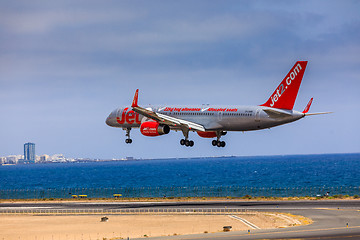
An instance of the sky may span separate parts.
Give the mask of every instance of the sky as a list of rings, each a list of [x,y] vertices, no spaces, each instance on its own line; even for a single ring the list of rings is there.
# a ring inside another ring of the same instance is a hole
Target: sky
[[[343,0],[335,1],[274,1],[270,0],[258,1],[211,1],[140,0],[106,1],[94,0],[78,1],[0,0],[0,156],[23,153],[23,143],[35,142],[37,155],[62,153],[67,157],[83,157],[107,159],[131,156],[138,158],[179,158],[184,157],[235,156],[340,153],[360,152],[360,133],[359,128],[360,110],[360,2]],[[296,122],[267,130],[248,132],[230,132],[222,138],[228,145],[224,148],[212,147],[211,141],[191,132],[190,137],[195,143],[195,147],[187,148],[179,144],[183,133],[175,132],[154,138],[142,136],[138,128],[131,131],[133,144],[125,144],[125,132],[121,129],[108,127],[105,123],[106,118],[114,108],[130,105],[136,89],[140,88],[139,105],[194,105],[206,103],[216,105],[259,105],[266,101],[297,60],[309,60],[295,106],[295,110],[303,110],[310,98],[315,97],[310,112],[333,111],[333,114],[307,117]]]

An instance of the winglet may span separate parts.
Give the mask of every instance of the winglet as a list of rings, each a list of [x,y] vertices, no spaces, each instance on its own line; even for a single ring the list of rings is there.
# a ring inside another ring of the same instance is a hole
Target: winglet
[[[311,98],[307,105],[302,113],[304,113],[304,114],[308,113],[309,110],[313,100],[313,98]]]
[[[138,107],[138,93],[139,89],[137,89],[135,93],[133,101],[131,107],[134,107],[132,108],[137,107]]]

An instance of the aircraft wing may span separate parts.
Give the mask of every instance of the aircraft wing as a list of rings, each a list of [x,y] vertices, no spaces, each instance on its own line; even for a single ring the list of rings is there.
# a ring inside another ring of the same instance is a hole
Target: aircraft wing
[[[181,119],[173,117],[168,116],[163,114],[157,113],[155,113],[159,116],[167,121],[168,121],[175,124],[174,126],[179,126],[186,127],[191,130],[192,129],[199,131],[205,131],[205,129],[202,125],[188,121]]]
[[[138,106],[138,88],[135,93],[134,99],[132,105],[132,110],[144,116],[154,120],[160,123],[175,127],[178,127],[182,129],[185,128],[189,130],[205,131],[205,127],[201,125],[193,122],[173,117],[163,114],[154,112],[154,111]]]

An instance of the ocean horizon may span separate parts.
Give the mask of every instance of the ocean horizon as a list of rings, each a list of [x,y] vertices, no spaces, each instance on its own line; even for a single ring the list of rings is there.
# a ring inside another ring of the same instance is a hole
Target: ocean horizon
[[[36,189],[79,188],[97,188],[130,187],[136,188],[147,187],[184,187],[188,186],[215,187],[220,186],[273,187],[319,187],[360,186],[360,153],[351,153],[347,154],[323,154],[301,155],[251,156],[206,157],[190,158],[146,159],[138,159],[123,161],[110,161],[75,163],[36,164],[0,166],[0,189]]]

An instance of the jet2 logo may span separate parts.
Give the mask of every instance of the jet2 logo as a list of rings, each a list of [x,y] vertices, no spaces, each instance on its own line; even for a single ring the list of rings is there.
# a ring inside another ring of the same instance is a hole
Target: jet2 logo
[[[275,92],[273,96],[271,96],[271,100],[272,102],[270,105],[272,108],[274,105],[284,93],[288,87],[289,86],[290,86],[293,80],[295,80],[296,77],[302,68],[299,62],[294,69],[287,77],[279,86]],[[286,86],[283,85],[286,83]]]
[[[141,122],[139,118],[139,114],[131,110],[132,111],[127,112],[128,108],[125,108],[122,113],[122,115],[121,117],[117,117],[116,119],[119,124],[124,124],[125,122],[129,124],[135,124],[133,123],[140,124],[141,124]]]

